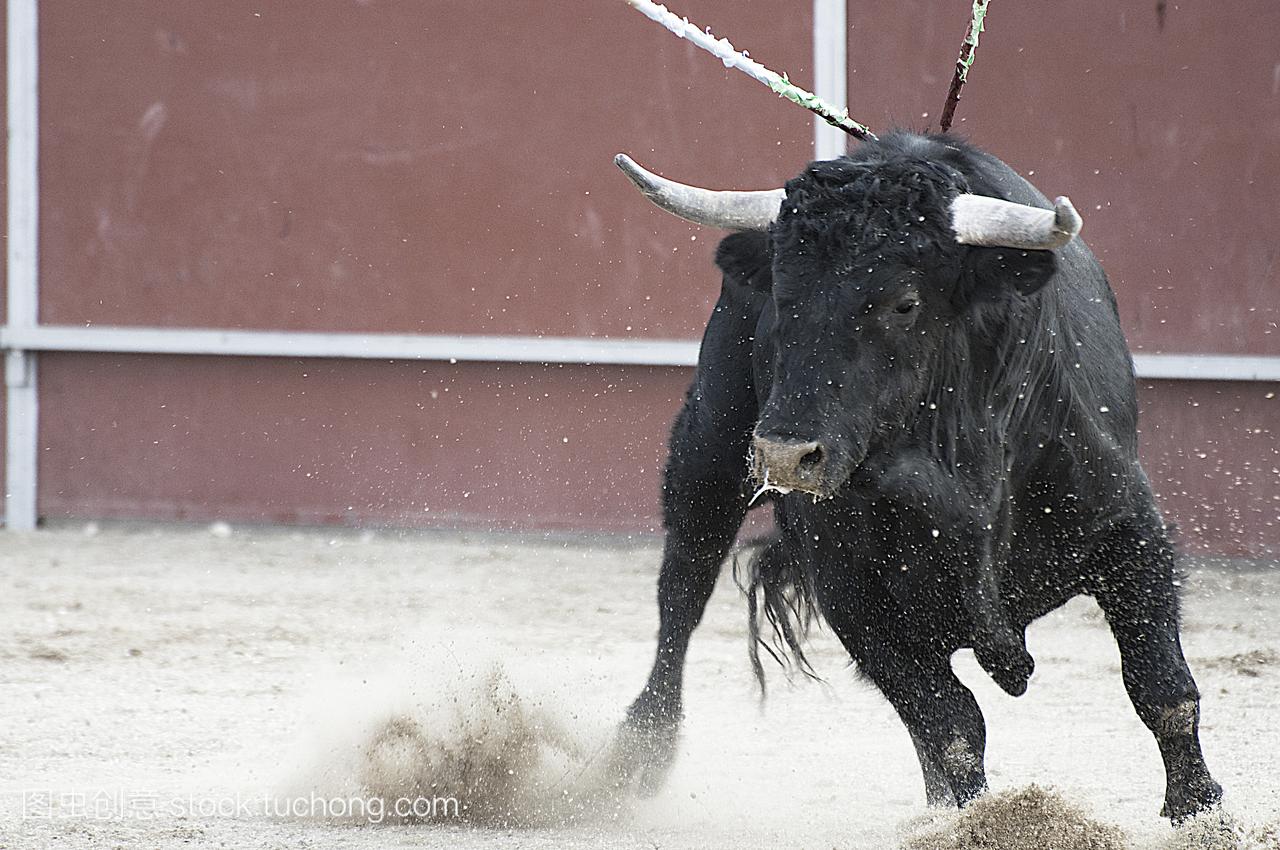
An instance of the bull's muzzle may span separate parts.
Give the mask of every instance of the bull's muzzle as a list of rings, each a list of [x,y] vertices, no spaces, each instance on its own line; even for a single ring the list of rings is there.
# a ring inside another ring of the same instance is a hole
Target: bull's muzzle
[[[827,453],[819,442],[756,433],[753,440],[753,473],[758,482],[771,488],[783,490],[799,490],[816,493],[821,491],[827,462]]]

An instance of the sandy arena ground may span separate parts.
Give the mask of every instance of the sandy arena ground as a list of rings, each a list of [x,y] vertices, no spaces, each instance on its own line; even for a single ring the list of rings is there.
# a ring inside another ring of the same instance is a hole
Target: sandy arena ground
[[[612,799],[593,786],[610,730],[647,673],[656,629],[657,542],[597,544],[496,536],[78,527],[0,538],[0,847],[377,847],[856,848],[997,846],[972,835],[975,822],[928,815],[910,741],[886,702],[854,676],[828,634],[816,635],[813,658],[828,684],[794,683],[772,670],[770,699],[761,709],[745,657],[745,604],[727,574],[693,643],[688,674],[687,721],[680,758],[664,790],[652,800]],[[1038,667],[1027,697],[1007,698],[964,653],[955,662],[987,713],[989,778],[1008,812],[1038,818],[1019,793],[1033,782],[1056,790],[1047,800],[1119,830],[1100,838],[1071,833],[1070,817],[1025,847],[1194,847],[1195,830],[1174,831],[1158,816],[1164,778],[1154,741],[1132,712],[1120,680],[1117,653],[1094,602],[1078,600],[1034,625],[1028,639]],[[1227,808],[1246,847],[1279,847],[1280,568],[1273,564],[1195,565],[1187,586],[1185,646],[1204,695],[1202,735],[1209,764],[1227,790]],[[276,817],[264,808],[264,798],[384,791],[432,769],[444,794],[472,790],[471,806],[527,813],[528,825],[355,824],[346,819]],[[238,794],[248,811],[201,814],[199,806],[230,806]]]

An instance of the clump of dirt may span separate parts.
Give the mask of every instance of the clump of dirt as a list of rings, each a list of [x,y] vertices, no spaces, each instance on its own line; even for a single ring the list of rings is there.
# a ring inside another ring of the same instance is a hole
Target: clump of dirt
[[[68,661],[69,657],[67,653],[59,649],[41,645],[31,649],[29,653],[30,658],[36,660],[64,663]]]
[[[1125,850],[1129,846],[1124,835],[1117,827],[1094,820],[1054,791],[1033,785],[1027,787],[988,795],[975,801],[963,810],[940,814],[917,826],[902,844],[904,850]]]

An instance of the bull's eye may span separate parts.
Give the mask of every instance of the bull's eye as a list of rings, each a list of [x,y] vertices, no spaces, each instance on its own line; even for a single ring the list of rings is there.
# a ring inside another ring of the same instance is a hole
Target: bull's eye
[[[902,315],[909,314],[918,308],[919,304],[919,300],[913,297],[904,300],[898,303],[894,310],[895,313]]]

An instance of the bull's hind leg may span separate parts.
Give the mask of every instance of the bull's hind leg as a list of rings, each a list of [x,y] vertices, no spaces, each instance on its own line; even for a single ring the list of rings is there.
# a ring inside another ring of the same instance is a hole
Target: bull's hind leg
[[[1204,761],[1198,736],[1199,714],[1199,692],[1183,655],[1179,634],[1179,602],[1175,584],[1176,568],[1174,551],[1163,529],[1153,522],[1149,528],[1126,527],[1116,532],[1096,557],[1102,581],[1096,596],[1118,644],[1121,657],[1123,681],[1139,717],[1155,736],[1165,765],[1167,786],[1162,814],[1176,822],[1217,804],[1223,790],[1212,778]]]

